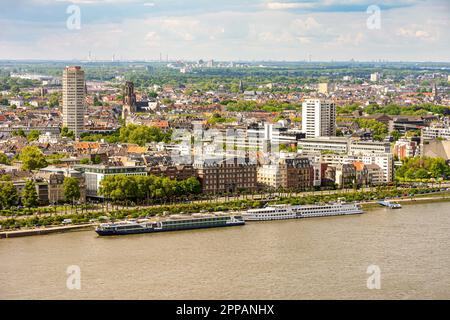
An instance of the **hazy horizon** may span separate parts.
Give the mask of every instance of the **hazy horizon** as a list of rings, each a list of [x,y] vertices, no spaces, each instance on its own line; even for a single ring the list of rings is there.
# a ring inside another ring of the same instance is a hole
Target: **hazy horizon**
[[[450,2],[445,0],[379,0],[300,0],[220,0],[216,1],[196,0],[5,0],[0,17],[0,60],[33,60],[62,61],[107,60],[136,61],[165,60],[168,54],[171,61],[177,60],[258,61],[298,62],[303,61],[324,62],[332,60],[339,62],[354,60],[360,62],[375,62],[381,59],[396,62],[450,62]]]

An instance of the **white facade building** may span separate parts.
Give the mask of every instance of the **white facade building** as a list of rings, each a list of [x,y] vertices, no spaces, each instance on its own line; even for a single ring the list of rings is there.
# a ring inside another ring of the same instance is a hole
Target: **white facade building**
[[[265,187],[270,187],[276,189],[281,187],[286,184],[287,179],[286,172],[284,165],[280,164],[268,164],[266,165],[262,165],[257,168],[257,183]]]
[[[392,181],[394,173],[394,166],[393,155],[390,153],[379,153],[375,154],[357,155],[335,154],[323,154],[315,156],[315,163],[326,163],[330,165],[349,164],[358,161],[362,161],[365,165],[374,164],[378,165],[381,168],[382,174],[380,178],[384,184]]]
[[[431,140],[435,139],[440,138],[447,140],[450,140],[450,126],[448,125],[443,124],[441,125],[436,125],[428,127],[423,128],[422,131],[422,138],[425,140]]]
[[[381,77],[380,73],[376,72],[374,74],[373,72],[370,76],[370,81],[373,82],[377,82],[379,81]]]
[[[326,100],[316,99],[308,99],[303,102],[302,107],[302,130],[306,135],[307,138],[326,136],[336,136],[336,106],[334,102]]]

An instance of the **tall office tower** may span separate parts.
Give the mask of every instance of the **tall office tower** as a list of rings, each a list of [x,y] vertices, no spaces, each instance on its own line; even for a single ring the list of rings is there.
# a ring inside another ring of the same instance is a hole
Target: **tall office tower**
[[[63,126],[67,127],[69,131],[72,131],[75,135],[75,137],[79,137],[84,128],[85,102],[85,95],[86,91],[85,86],[84,72],[80,66],[67,66],[63,73],[63,92],[62,96],[63,100]]]
[[[302,107],[302,130],[306,135],[307,138],[317,137],[324,136],[336,136],[336,107],[334,102],[326,100],[316,99],[308,99],[303,102]]]

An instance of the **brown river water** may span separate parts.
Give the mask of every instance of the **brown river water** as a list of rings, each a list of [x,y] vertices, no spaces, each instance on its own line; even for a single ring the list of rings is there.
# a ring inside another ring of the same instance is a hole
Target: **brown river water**
[[[0,240],[0,299],[439,299],[450,299],[450,202],[405,205],[399,211],[379,208],[361,215],[250,223],[245,226],[113,237],[98,237],[94,231],[84,231]],[[80,268],[80,289],[67,289],[67,268],[74,265]],[[366,272],[370,265],[378,265],[380,272],[380,289],[367,289],[367,279],[372,275]]]

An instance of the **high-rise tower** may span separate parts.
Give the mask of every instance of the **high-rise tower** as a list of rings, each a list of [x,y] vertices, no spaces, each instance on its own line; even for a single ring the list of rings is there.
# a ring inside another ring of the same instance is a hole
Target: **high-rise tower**
[[[316,99],[308,99],[303,102],[302,107],[302,130],[306,135],[307,138],[317,137],[324,136],[336,136],[336,107],[334,102],[326,100]]]
[[[85,101],[85,81],[84,72],[80,66],[67,66],[63,72],[62,86],[63,88],[62,93],[63,107],[62,105],[63,117],[63,126],[66,127],[75,134],[75,137],[79,137],[84,129]]]

